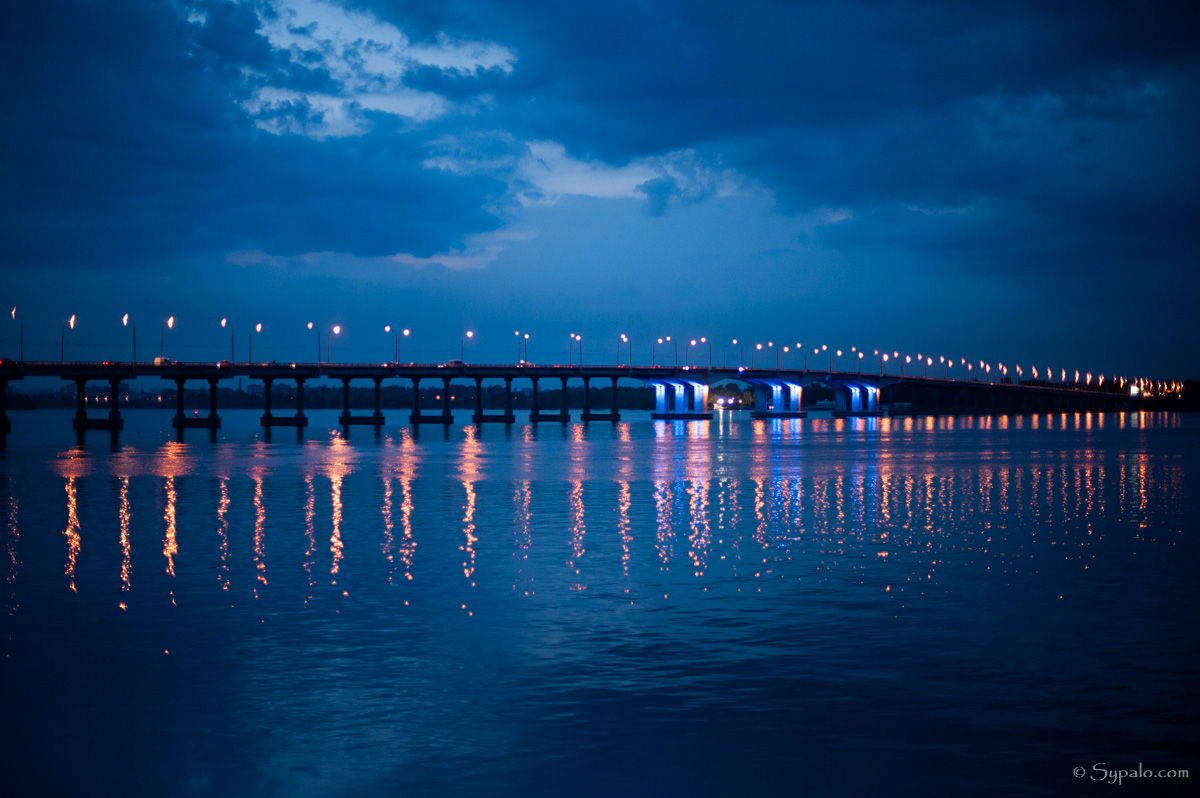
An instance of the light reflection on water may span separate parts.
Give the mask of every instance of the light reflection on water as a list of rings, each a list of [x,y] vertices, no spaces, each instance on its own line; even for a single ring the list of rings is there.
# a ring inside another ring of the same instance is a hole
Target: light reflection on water
[[[332,434],[270,444],[229,434],[217,444],[138,439],[117,448],[8,446],[0,474],[7,514],[7,675],[33,684],[4,707],[32,741],[43,739],[39,712],[63,699],[38,682],[44,669],[96,690],[69,694],[97,719],[114,710],[89,667],[131,658],[129,700],[155,705],[164,689],[179,725],[209,741],[166,772],[146,771],[166,793],[185,772],[220,793],[318,794],[335,780],[375,795],[418,784],[435,793],[466,772],[506,792],[556,793],[555,774],[600,763],[651,791],[670,787],[645,774],[663,756],[718,768],[718,752],[759,765],[749,791],[858,761],[848,754],[870,741],[876,757],[898,766],[917,748],[936,748],[950,779],[968,792],[1029,785],[1021,774],[1053,775],[1095,746],[1168,760],[1200,739],[1182,707],[1194,678],[1193,597],[1196,424],[1169,415],[752,421],[723,416],[714,421],[388,431],[377,441]],[[859,772],[838,783],[903,793],[933,784],[912,771],[900,784]],[[1003,753],[1008,770],[977,768],[978,745]],[[1121,641],[1087,632],[1105,625],[1122,629]],[[683,777],[680,783],[711,793],[714,783]],[[152,746],[152,731],[139,727],[132,742]],[[166,568],[142,568],[161,549]],[[93,720],[91,735],[108,734],[106,720]]]

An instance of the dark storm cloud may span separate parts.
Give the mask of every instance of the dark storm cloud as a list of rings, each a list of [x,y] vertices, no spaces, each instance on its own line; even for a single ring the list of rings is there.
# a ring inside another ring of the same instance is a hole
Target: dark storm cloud
[[[499,222],[482,208],[503,187],[490,179],[436,174],[422,167],[421,139],[390,135],[395,123],[374,126],[370,133],[328,143],[298,136],[276,136],[256,128],[238,104],[266,81],[299,92],[333,91],[331,77],[317,64],[297,65],[255,32],[259,22],[251,6],[212,2],[193,5],[207,15],[205,25],[192,24],[170,3],[23,4],[7,14],[1,58],[5,121],[0,139],[8,156],[2,191],[5,256],[9,263],[131,263],[187,253],[253,248],[280,254],[327,250],[373,255],[403,251],[429,255],[459,242],[466,233],[494,228]],[[291,108],[294,114],[320,118],[321,109]]]
[[[822,206],[849,206],[856,214],[835,234],[838,246],[886,238],[937,258],[960,250],[959,266],[993,269],[1007,257],[1013,269],[1072,261],[1103,272],[1126,268],[1130,256],[1169,260],[1198,251],[1195,219],[1200,212],[1194,186],[1200,173],[1193,146],[1200,75],[1200,14],[1196,6],[1171,2],[1029,3],[763,2],[748,4],[685,2],[570,4],[532,0],[497,3],[448,3],[410,15],[408,3],[373,2],[380,14],[428,35],[444,29],[469,37],[485,31],[520,54],[519,69],[497,86],[496,122],[520,139],[550,139],[563,143],[570,154],[615,163],[689,147],[767,185],[787,212]],[[663,213],[671,194],[665,177],[645,186],[651,213]],[[1049,251],[1039,255],[1030,236],[1050,232]],[[965,207],[973,216],[965,223],[948,213]],[[973,238],[980,246],[976,260],[968,257]],[[893,218],[910,205],[909,219]]]

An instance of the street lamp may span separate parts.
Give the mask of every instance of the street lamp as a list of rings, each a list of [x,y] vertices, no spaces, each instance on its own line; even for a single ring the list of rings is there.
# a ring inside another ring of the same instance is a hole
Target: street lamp
[[[165,331],[168,329],[173,329],[174,321],[174,317],[170,316],[160,329],[160,357],[165,356]]]
[[[722,368],[726,367],[727,363],[727,352],[728,346],[723,347],[723,353]],[[732,339],[731,345],[735,346],[738,345],[738,339]],[[739,358],[739,365],[741,365],[741,361]]]
[[[248,362],[253,362],[252,349],[253,333],[261,333],[262,329],[262,323],[257,323],[254,328],[253,332],[248,334]]]
[[[576,333],[569,333],[569,366],[573,366],[574,348],[574,342],[576,338]]]
[[[465,340],[475,337],[473,331],[466,331],[464,336],[460,336],[460,362],[465,363]]]
[[[326,363],[332,363],[331,351],[333,336],[340,335],[342,329],[339,325],[335,325],[332,329],[332,334],[327,337],[327,352]]]
[[[710,369],[712,366],[712,347],[711,342],[707,341],[706,337],[700,337],[700,343],[707,344],[708,348],[709,362],[708,364]]]
[[[526,333],[523,335],[524,347],[524,357],[522,360],[523,363],[528,363],[528,342],[531,334]]]
[[[629,365],[632,366],[632,361],[631,344],[626,334],[621,333],[617,346],[617,365],[619,368],[620,362],[620,353],[621,343],[625,343],[629,349]]]
[[[517,340],[517,364],[520,365],[522,359],[521,356],[521,333],[518,331],[514,331],[514,335]]]
[[[316,361],[319,365],[320,361],[320,333],[319,328],[315,328],[314,322],[307,322],[307,329],[316,331],[317,355]]]
[[[133,353],[132,362],[136,363],[136,325],[129,325],[129,314],[127,313],[122,316],[122,322],[123,326],[130,326],[132,334],[132,345],[133,343],[132,351]]]
[[[60,362],[65,361],[65,332],[68,327],[73,330],[74,329],[76,316],[73,314],[68,321],[64,322],[61,329],[60,354]]]
[[[856,368],[856,373],[861,373],[861,369],[862,361],[864,354],[861,350],[857,353],[858,361]]]
[[[906,355],[903,362],[901,362],[900,366],[901,376],[904,377],[904,364],[911,364],[912,360],[912,357]]]
[[[23,351],[23,318],[19,321],[20,341],[20,362],[24,362]],[[16,307],[14,306],[12,310],[12,319],[17,321],[16,314]]]
[[[887,353],[883,353],[880,362],[879,372],[879,376],[882,377],[884,364],[888,361],[889,357]]]
[[[583,366],[582,341],[582,334],[576,335],[576,339],[578,343],[580,366]]]
[[[762,344],[756,344],[754,349],[752,349],[751,368],[755,368],[755,354],[757,351],[761,351],[763,347]]]
[[[229,325],[231,334],[231,353],[230,360],[231,364],[235,360],[234,353],[234,331],[232,325]],[[220,326],[224,329],[227,325],[227,318],[222,318],[220,321]],[[318,350],[318,361],[319,359],[319,348]]]

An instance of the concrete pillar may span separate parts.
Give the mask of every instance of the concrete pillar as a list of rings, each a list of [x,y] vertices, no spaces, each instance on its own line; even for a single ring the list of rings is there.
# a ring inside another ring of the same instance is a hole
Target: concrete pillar
[[[538,384],[539,378],[533,376],[532,381],[532,415],[536,417],[539,413],[538,396]]]
[[[506,416],[510,418],[513,414],[512,401],[512,377],[505,377],[505,407],[504,411]]]
[[[568,377],[560,377],[562,389],[561,398],[561,411],[564,415],[568,412],[567,395],[566,394]]]
[[[109,417],[111,421],[115,423],[120,420],[119,403],[119,391],[121,380],[117,379],[110,379],[110,406]]]
[[[584,399],[583,412],[585,419],[590,413],[590,377],[583,377],[584,389]]]
[[[177,410],[176,419],[181,419],[185,418],[184,405],[184,390],[185,380],[182,378],[176,378],[175,381],[177,389]]]
[[[7,380],[0,380],[0,436],[11,431],[11,421],[7,416]]]
[[[382,398],[381,391],[382,377],[373,377],[374,387],[374,412],[373,414],[375,418],[382,418]]]
[[[76,380],[77,392],[77,399],[76,418],[81,419],[86,418],[85,394],[86,384],[86,380]]]
[[[296,414],[296,418],[304,418],[304,414],[303,410],[304,406],[303,402],[304,378],[296,378],[296,401],[297,405]]]
[[[350,379],[344,377],[342,378],[343,386],[343,416],[350,416]]]
[[[265,397],[264,416],[268,419],[271,415],[271,398],[273,378],[264,378],[264,393]]]
[[[451,378],[449,377],[444,377],[443,379],[444,387],[442,396],[443,398],[443,417],[448,417],[451,415],[450,398],[450,393],[449,389]]]
[[[475,377],[475,416],[481,416],[483,412],[482,403],[482,377]]]
[[[413,409],[412,416],[417,417],[421,416],[420,396],[420,392],[419,388],[420,378],[414,377],[411,379],[413,387]]]
[[[208,380],[210,388],[210,399],[209,418],[213,419],[217,418],[217,392],[218,380],[213,377]]]
[[[615,419],[618,414],[617,383],[618,379],[617,377],[612,377],[612,389],[611,412]]]

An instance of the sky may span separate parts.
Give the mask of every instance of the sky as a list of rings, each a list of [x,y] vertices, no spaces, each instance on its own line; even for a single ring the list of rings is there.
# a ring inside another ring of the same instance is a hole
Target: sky
[[[1150,378],[1200,377],[1200,341],[1193,318],[1200,301],[1200,6],[1174,2],[724,2],[649,0],[579,4],[536,0],[420,2],[316,0],[62,1],[7,8],[0,34],[4,167],[0,175],[0,301],[17,312],[0,327],[0,355],[16,357],[22,326],[26,359],[129,359],[135,325],[140,359],[163,353],[184,360],[244,359],[253,326],[255,359],[311,360],[336,323],[335,361],[390,360],[402,327],[401,361],[513,362],[519,330],[535,363],[566,362],[572,333],[583,336],[585,362],[613,362],[622,333],[641,364],[658,337],[715,341],[714,362],[756,342],[887,350]]]

